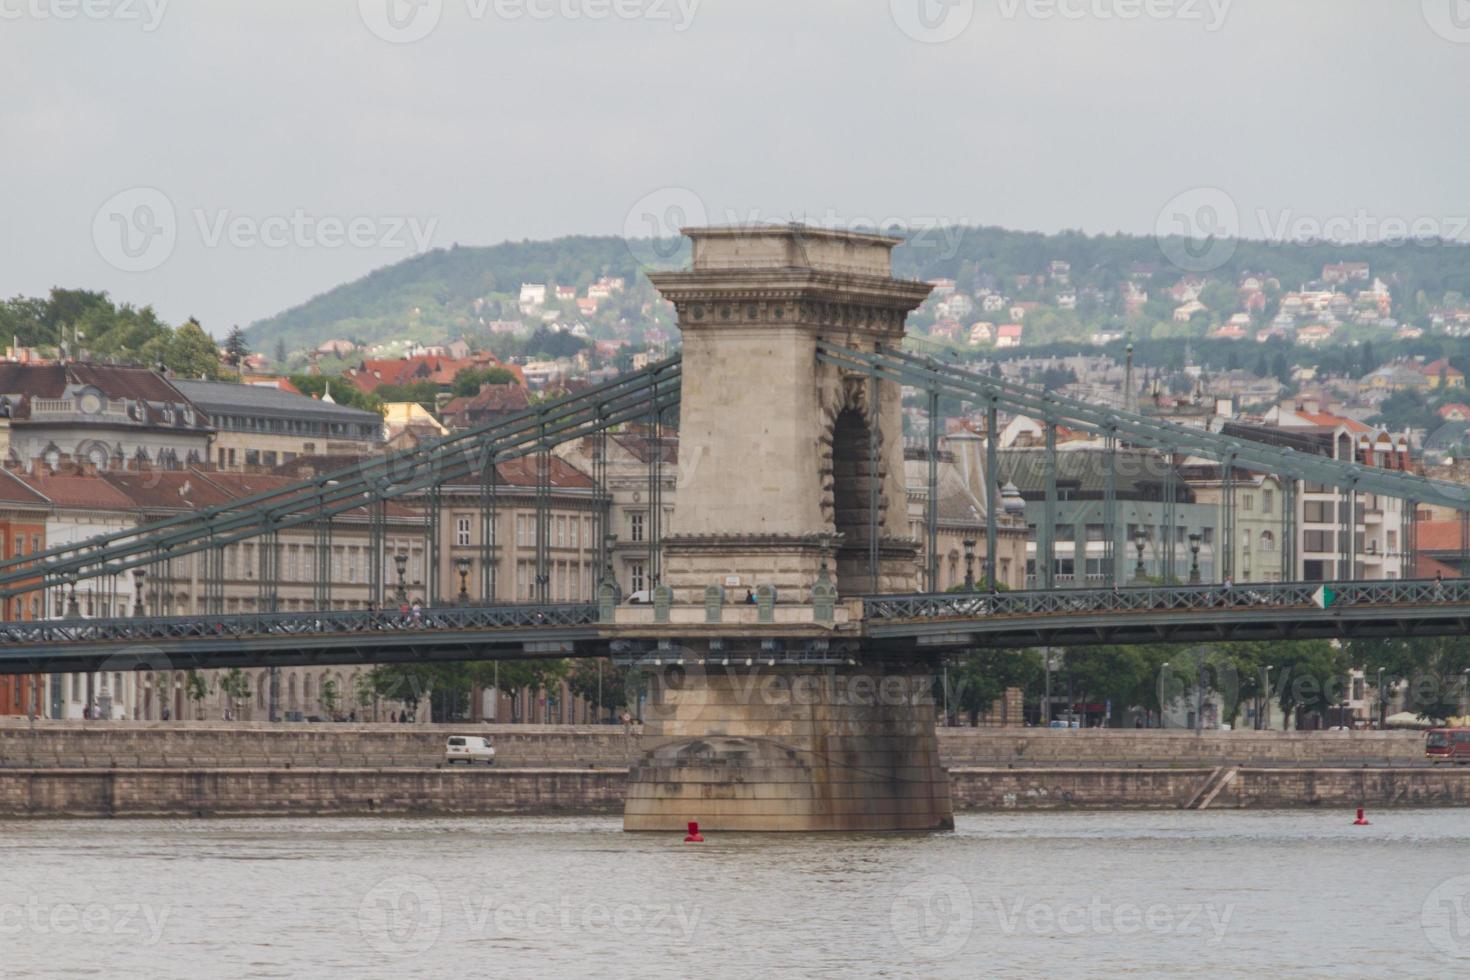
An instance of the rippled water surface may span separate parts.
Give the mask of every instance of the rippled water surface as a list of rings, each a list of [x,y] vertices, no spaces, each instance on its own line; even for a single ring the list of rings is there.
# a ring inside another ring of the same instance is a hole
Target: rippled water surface
[[[1470,974],[1470,811],[1382,811],[1363,829],[1342,812],[1018,814],[961,816],[956,833],[931,836],[784,836],[711,834],[707,843],[684,845],[678,835],[626,835],[617,819],[307,820],[0,822],[0,977],[448,977],[635,976],[641,978],[800,976],[1446,976]]]

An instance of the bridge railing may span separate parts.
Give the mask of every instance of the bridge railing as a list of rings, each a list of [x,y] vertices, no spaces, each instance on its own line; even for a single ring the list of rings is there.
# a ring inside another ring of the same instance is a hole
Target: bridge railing
[[[596,604],[509,604],[488,607],[444,606],[404,614],[399,611],[317,611],[99,619],[68,619],[0,623],[0,646],[37,643],[142,642],[195,638],[244,638],[289,635],[318,635],[423,630],[525,629],[593,625],[599,620]]]
[[[1362,582],[1245,583],[1226,588],[1218,584],[1177,587],[1140,587],[1072,590],[946,593],[864,597],[864,618],[869,621],[946,618],[965,619],[999,616],[1026,616],[1094,613],[1191,611],[1226,608],[1248,613],[1252,609],[1283,607],[1320,608],[1315,597],[1323,586],[1331,592],[1329,609],[1353,606],[1388,606],[1470,602],[1470,580],[1393,580]]]

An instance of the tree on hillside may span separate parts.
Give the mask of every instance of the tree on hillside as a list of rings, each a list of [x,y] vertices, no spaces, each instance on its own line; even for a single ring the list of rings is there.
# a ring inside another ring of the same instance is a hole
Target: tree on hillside
[[[1217,281],[1211,281],[1205,285],[1201,291],[1199,299],[1209,310],[1218,315],[1223,319],[1228,317],[1240,304],[1238,289],[1233,284]]]
[[[218,349],[214,341],[204,330],[197,320],[191,317],[188,321],[167,336],[145,345],[143,352],[155,356],[158,362],[181,378],[193,379],[222,380],[228,377],[221,364]]]
[[[476,395],[482,385],[512,385],[517,383],[516,374],[505,368],[492,366],[483,369],[467,368],[457,373],[453,379],[452,392],[456,397],[466,397]]]
[[[225,353],[224,358],[227,364],[238,370],[242,365],[251,352],[247,343],[242,329],[237,325],[232,327],[227,336],[224,346]]]
[[[273,360],[275,365],[278,369],[282,369],[286,367],[288,357],[287,350],[284,338],[278,338],[275,345]]]
[[[1423,395],[1411,388],[1390,394],[1379,406],[1379,412],[1368,421],[1393,431],[1401,431],[1408,428],[1418,428],[1432,430],[1440,424],[1439,418]]]
[[[439,392],[439,386],[431,381],[422,380],[403,384],[384,384],[375,389],[374,393],[382,403],[395,403],[410,402],[419,404],[431,412],[436,411]]]
[[[1375,358],[1372,340],[1364,342],[1359,352],[1358,369],[1358,378],[1370,373],[1377,368],[1378,364]]]

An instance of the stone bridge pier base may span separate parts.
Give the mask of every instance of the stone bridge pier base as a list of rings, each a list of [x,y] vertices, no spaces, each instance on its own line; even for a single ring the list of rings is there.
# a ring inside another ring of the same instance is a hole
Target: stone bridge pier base
[[[935,727],[936,711],[932,667],[911,663],[824,665],[787,665],[733,655],[697,663],[645,667],[644,744],[648,751],[629,773],[624,825],[627,831],[682,831],[690,820],[704,828],[726,831],[929,831],[953,829],[953,813],[946,771],[940,765]]]

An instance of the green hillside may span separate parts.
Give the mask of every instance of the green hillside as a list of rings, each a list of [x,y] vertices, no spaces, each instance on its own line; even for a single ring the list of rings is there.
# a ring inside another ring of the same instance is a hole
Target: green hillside
[[[545,242],[508,242],[493,246],[437,249],[378,270],[250,326],[246,332],[252,350],[271,351],[279,338],[295,351],[339,337],[365,343],[404,339],[426,343],[447,341],[463,335],[475,337],[478,321],[521,318],[516,305],[521,282],[573,285],[583,294],[587,285],[603,275],[626,278],[632,298],[645,299],[650,288],[638,273],[640,264],[624,240],[614,237],[570,237]],[[674,261],[683,262],[687,253],[680,253]]]
[[[399,339],[431,343],[462,337],[483,340],[480,321],[520,318],[516,297],[523,281],[576,286],[581,295],[588,284],[604,274],[626,278],[629,289],[593,317],[594,336],[620,316],[636,322],[642,305],[654,297],[650,285],[639,273],[641,255],[667,255],[672,266],[687,261],[687,251],[680,243],[629,242],[612,236],[514,242],[485,247],[455,247],[421,254],[342,285],[248,328],[250,349],[271,352],[279,339],[295,351],[339,337],[366,344]],[[897,273],[916,278],[954,277],[967,290],[989,283],[1005,283],[1017,275],[1045,273],[1053,260],[1070,262],[1072,286],[1111,291],[1126,277],[1144,278],[1151,289],[1165,288],[1186,273],[1169,264],[1159,241],[1149,236],[1030,233],[994,228],[964,228],[917,233],[895,252]],[[1393,291],[1396,310],[1410,317],[1452,291],[1470,295],[1470,252],[1465,245],[1423,242],[1346,246],[1240,241],[1226,263],[1205,276],[1233,283],[1246,273],[1278,278],[1287,290],[1318,278],[1325,263],[1366,260]]]

